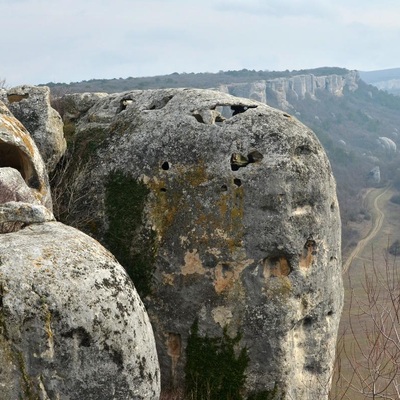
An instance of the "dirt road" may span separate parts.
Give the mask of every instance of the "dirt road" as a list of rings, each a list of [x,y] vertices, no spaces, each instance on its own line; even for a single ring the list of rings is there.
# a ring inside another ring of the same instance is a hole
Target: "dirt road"
[[[366,195],[370,198],[373,199],[372,208],[370,211],[372,216],[372,225],[370,230],[364,238],[359,241],[357,245],[347,259],[343,266],[343,275],[347,272],[354,258],[357,258],[359,254],[363,251],[366,245],[377,235],[381,228],[385,217],[384,213],[379,207],[379,199],[386,194],[386,192],[392,187],[389,185],[383,188],[373,189]]]

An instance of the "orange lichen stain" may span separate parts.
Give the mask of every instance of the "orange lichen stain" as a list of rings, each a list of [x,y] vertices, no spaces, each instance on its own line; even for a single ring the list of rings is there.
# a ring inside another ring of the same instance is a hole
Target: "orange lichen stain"
[[[41,258],[37,258],[39,259],[32,260],[32,264],[37,268],[41,268],[44,264],[44,260]]]
[[[165,233],[175,220],[178,211],[178,207],[182,195],[177,192],[169,193],[161,191],[166,187],[166,183],[164,180],[160,180],[156,177],[152,178],[148,178],[143,181],[151,191],[152,195],[152,200],[150,206],[150,213],[154,228],[158,235],[160,241],[164,237]]]
[[[265,280],[267,280],[271,277],[279,277],[288,276],[291,271],[290,265],[288,261],[285,257],[277,257],[275,258],[267,258],[263,260],[263,275]]]
[[[168,333],[167,343],[167,352],[168,356],[170,356],[172,361],[171,370],[172,379],[175,385],[176,381],[176,370],[177,364],[182,352],[182,344],[181,335],[177,333]]]
[[[177,172],[177,181],[183,185],[181,186],[188,186],[194,188],[199,186],[209,181],[209,178],[204,160],[199,160],[198,163],[189,167],[177,164],[174,168],[175,168]]]
[[[154,177],[147,176],[142,178],[144,183],[151,191],[148,204],[148,212],[153,229],[157,232],[158,240],[163,243],[169,230],[174,228],[177,224],[185,224],[186,233],[185,248],[189,247],[191,243],[207,247],[218,247],[223,252],[236,253],[243,245],[244,229],[243,225],[244,209],[244,188],[232,184],[232,190],[220,193],[211,207],[206,206],[203,196],[208,196],[209,186],[213,179],[207,170],[207,164],[200,159],[196,165],[183,165],[175,162],[168,172],[154,169]]]
[[[315,241],[311,240],[308,240],[304,246],[302,255],[300,256],[299,267],[302,269],[308,269],[312,264],[315,252],[315,248],[316,246]]]
[[[178,334],[174,333],[170,333],[168,334],[167,345],[167,351],[169,356],[179,358],[181,354],[181,336]]]
[[[207,272],[203,266],[198,253],[197,249],[192,250],[194,251],[190,251],[186,252],[184,259],[185,263],[183,267],[182,265],[181,271],[182,275],[199,274],[203,275]]]
[[[218,263],[214,271],[215,276],[214,279],[214,286],[216,293],[221,294],[221,293],[229,291],[234,288],[237,283],[239,283],[241,272],[254,261],[252,260],[246,260],[238,262],[222,262]]]
[[[175,282],[175,276],[176,275],[172,274],[163,273],[162,275],[163,281],[163,285],[168,285],[173,286]]]

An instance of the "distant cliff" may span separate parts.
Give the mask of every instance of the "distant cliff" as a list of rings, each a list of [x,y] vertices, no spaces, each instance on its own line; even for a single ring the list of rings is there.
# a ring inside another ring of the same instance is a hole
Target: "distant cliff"
[[[220,86],[218,90],[237,96],[249,98],[270,104],[282,109],[287,110],[293,109],[291,102],[294,100],[302,100],[308,97],[315,100],[318,92],[325,92],[335,96],[342,96],[346,86],[349,91],[355,91],[358,87],[359,74],[355,71],[351,71],[344,75],[339,75],[335,74],[323,76],[318,76],[311,74],[298,75],[289,77],[284,77],[247,83],[236,83]]]

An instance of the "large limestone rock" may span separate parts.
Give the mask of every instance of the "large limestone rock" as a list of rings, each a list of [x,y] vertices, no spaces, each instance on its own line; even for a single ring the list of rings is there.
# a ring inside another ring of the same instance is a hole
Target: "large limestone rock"
[[[184,379],[208,352],[193,353],[193,343],[214,344],[225,335],[241,338],[236,347],[237,354],[247,353],[249,359],[246,369],[246,392],[286,399],[326,399],[332,371],[336,336],[342,305],[341,256],[339,211],[331,168],[323,149],[313,133],[293,117],[258,102],[207,90],[173,89],[114,94],[100,100],[77,122],[71,166],[62,176],[60,187],[69,188],[63,204],[69,223],[75,224],[102,241],[126,267],[145,301],[155,331],[164,389],[171,386],[182,388]],[[230,118],[224,118],[218,111],[227,107],[231,109]],[[228,365],[222,363],[218,369],[228,374]]]
[[[31,135],[35,142],[46,165],[48,172],[53,171],[58,162],[66,150],[66,142],[64,138],[63,125],[61,118],[57,111],[52,108],[50,104],[50,91],[48,87],[41,87],[24,85],[8,89],[5,102],[7,106],[16,118],[24,125]]]
[[[0,235],[0,306],[0,365],[1,399],[58,399],[62,400],[157,399],[159,394],[159,373],[153,334],[145,309],[131,281],[114,257],[95,241],[77,230],[55,222],[33,224],[17,232]]]

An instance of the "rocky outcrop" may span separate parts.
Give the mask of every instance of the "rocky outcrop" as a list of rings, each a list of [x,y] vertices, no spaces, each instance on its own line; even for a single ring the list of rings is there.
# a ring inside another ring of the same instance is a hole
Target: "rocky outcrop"
[[[377,140],[377,145],[388,154],[395,154],[397,151],[397,146],[395,142],[391,139],[387,137],[379,137]]]
[[[367,178],[367,183],[371,185],[376,185],[380,183],[381,181],[380,167],[378,166],[376,166],[368,173]]]
[[[61,400],[158,399],[160,390],[160,376],[153,332],[143,304],[126,272],[113,256],[96,241],[73,228],[55,222],[51,209],[51,200],[45,166],[31,137],[19,121],[14,118],[4,104],[0,102],[0,366],[1,399],[57,399]]]
[[[231,389],[241,387],[244,375],[246,392],[270,398],[303,399],[327,399],[342,303],[342,295],[339,211],[331,168],[322,147],[312,132],[290,115],[271,108],[262,103],[208,90],[172,89],[149,91],[136,91],[110,95],[98,101],[76,124],[74,152],[70,154],[70,168],[61,175],[60,188],[69,188],[62,206],[69,223],[77,225],[106,244],[127,269],[146,304],[156,337],[164,390],[172,386],[180,388],[195,381],[199,390],[202,378],[208,388],[221,385],[228,380]],[[220,115],[221,108],[232,110],[228,118]],[[206,369],[200,367],[205,358],[209,360]]]
[[[236,96],[248,98],[270,104],[284,110],[294,110],[292,103],[307,98],[317,100],[318,93],[325,92],[335,96],[342,96],[345,87],[351,91],[355,91],[358,87],[357,82],[359,78],[357,71],[351,71],[344,76],[335,74],[324,76],[316,76],[312,74],[292,76],[259,81],[255,82],[226,85],[220,87],[219,90]]]
[[[6,96],[2,96],[3,100],[14,116],[24,125],[31,135],[37,146],[49,172],[53,171],[56,165],[66,150],[66,143],[63,132],[63,126],[60,115],[50,106],[50,91],[48,87],[29,86],[25,85],[12,88],[7,91]]]
[[[1,298],[0,319],[0,350],[2,399],[104,399],[157,399],[159,391],[159,372],[152,330],[145,309],[125,271],[107,251],[94,240],[74,229],[55,222],[49,222],[42,224],[33,224],[17,232],[0,235],[0,294]]]

